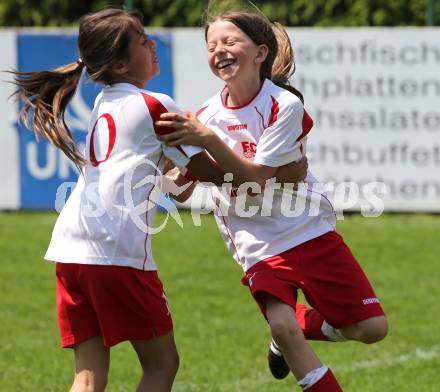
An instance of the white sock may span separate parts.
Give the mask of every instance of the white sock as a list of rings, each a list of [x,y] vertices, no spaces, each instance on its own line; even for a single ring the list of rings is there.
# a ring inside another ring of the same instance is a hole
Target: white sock
[[[324,321],[321,327],[321,330],[324,335],[332,341],[337,342],[343,342],[348,340],[349,339],[345,338],[340,329],[338,329],[332,326],[325,321]]]
[[[315,384],[326,374],[329,369],[325,366],[322,366],[318,368],[313,370],[306,374],[306,375],[303,379],[299,381],[299,384],[303,390],[307,390]]]

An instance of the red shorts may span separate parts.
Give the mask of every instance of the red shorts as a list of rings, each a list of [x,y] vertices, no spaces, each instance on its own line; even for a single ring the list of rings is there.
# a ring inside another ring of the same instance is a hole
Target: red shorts
[[[332,231],[297,246],[276,256],[271,257],[256,264],[248,270],[242,280],[243,284],[249,287],[252,294],[264,315],[265,309],[258,293],[264,292],[270,294],[295,308],[297,299],[297,288],[302,290],[308,303],[321,314],[328,323],[338,328],[352,324],[372,317],[385,315],[381,307],[372,287],[362,269],[341,237],[337,233]]]
[[[144,340],[163,335],[169,332],[174,328],[162,284],[156,271],[143,271],[129,267],[56,263],[56,297],[58,318],[62,347],[72,347],[76,344],[97,336],[101,336],[105,346],[109,347],[126,340]]]

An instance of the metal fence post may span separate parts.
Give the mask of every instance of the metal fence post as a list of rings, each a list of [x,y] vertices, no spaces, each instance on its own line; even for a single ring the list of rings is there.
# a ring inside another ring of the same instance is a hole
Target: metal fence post
[[[435,0],[427,0],[426,7],[426,22],[427,26],[434,26],[435,24]]]

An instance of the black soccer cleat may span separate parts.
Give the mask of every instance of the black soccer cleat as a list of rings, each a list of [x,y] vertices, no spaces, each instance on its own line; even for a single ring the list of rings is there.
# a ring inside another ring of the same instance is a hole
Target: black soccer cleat
[[[285,378],[290,373],[290,369],[285,360],[280,350],[276,344],[274,340],[272,340],[269,348],[268,355],[268,365],[273,377],[280,380]]]

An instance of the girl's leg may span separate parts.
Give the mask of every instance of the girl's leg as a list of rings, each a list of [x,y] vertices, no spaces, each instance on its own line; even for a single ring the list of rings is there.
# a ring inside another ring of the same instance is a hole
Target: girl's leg
[[[304,390],[320,392],[338,392],[342,391],[339,385],[330,370],[324,367],[306,340],[296,319],[295,311],[291,306],[286,304],[269,294],[265,293],[259,293],[260,298],[265,307],[265,315],[270,327],[272,336],[282,352],[283,356],[292,372]]]
[[[101,337],[99,336],[80,343],[74,346],[75,361],[76,369],[74,382],[69,392],[99,392],[104,391],[106,386],[109,366],[110,350],[103,345]]]
[[[322,328],[324,321],[324,317],[316,310],[299,303],[296,303],[296,318],[299,325],[304,335],[307,340],[320,340],[327,341],[331,339],[323,333]]]
[[[284,357],[296,379],[300,380],[313,369],[318,368],[322,365],[320,361],[306,340],[296,320],[295,311],[291,306],[284,303],[269,294],[261,293],[260,296],[265,306],[265,314],[269,324],[272,336],[278,346],[281,350]]]
[[[301,304],[297,304],[296,313],[297,320],[307,340],[316,340],[339,341],[353,340],[369,344],[375,343],[385,338],[388,331],[388,326],[386,316],[378,316],[369,318],[364,320],[338,329],[327,323],[321,313],[313,308],[309,308]]]
[[[158,392],[170,392],[179,364],[179,359],[174,340],[173,332],[170,332],[165,335],[148,340],[132,340],[131,342],[137,354],[143,370],[142,377],[137,388],[137,392],[151,391]]]
[[[300,315],[302,309],[297,308],[297,316],[299,324],[303,324],[306,337],[312,338],[319,337],[319,328],[329,340],[355,340],[365,343],[374,343],[383,339],[387,333],[387,321],[375,292],[365,273],[341,237],[335,232],[329,232],[322,236],[302,244],[298,248],[303,260],[302,278],[304,283],[301,288],[307,300],[313,308],[302,313],[304,322],[302,323]]]
[[[340,328],[341,333],[346,339],[359,341],[367,344],[371,344],[379,341],[385,338],[387,334],[388,330],[388,325],[387,320],[385,316],[377,316],[353,324],[345,327]]]

